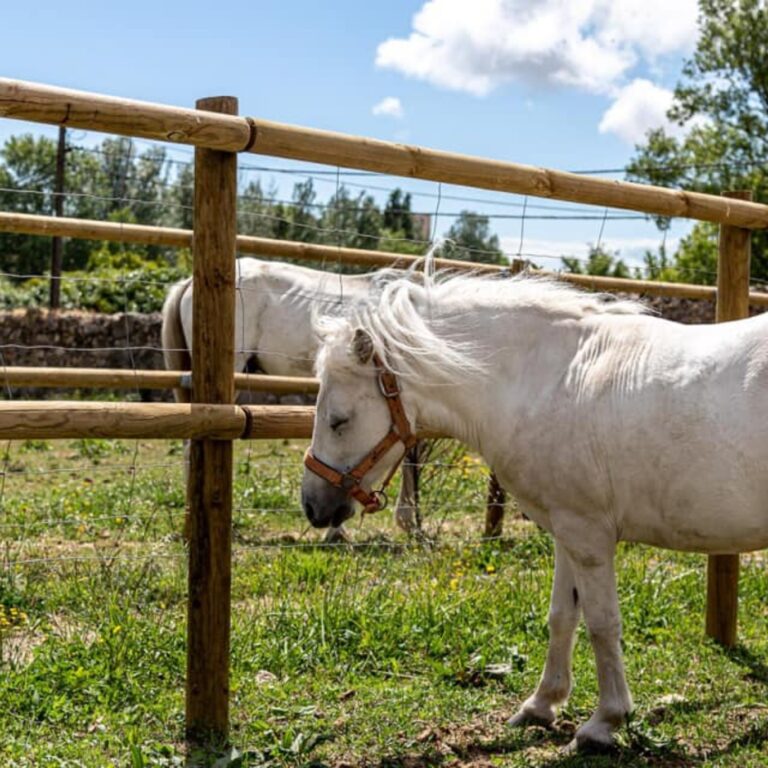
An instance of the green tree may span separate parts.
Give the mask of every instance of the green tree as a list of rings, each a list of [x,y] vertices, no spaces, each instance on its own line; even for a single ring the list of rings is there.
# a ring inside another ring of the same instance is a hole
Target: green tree
[[[763,0],[699,0],[699,20],[700,34],[693,57],[686,62],[668,117],[688,130],[682,138],[673,137],[662,129],[650,132],[628,168],[629,179],[714,193],[738,189],[752,190],[755,201],[768,202],[768,8]],[[717,248],[706,225],[697,225],[690,237],[684,240],[674,260],[682,279],[689,280],[696,273],[713,273]],[[768,279],[768,235],[764,230],[753,232],[752,274],[757,278]],[[711,274],[706,282],[714,281]]]
[[[163,203],[169,199],[168,184],[168,169],[164,150],[153,148],[138,156],[130,139],[105,139],[99,148],[87,149],[68,147],[66,161],[64,215],[77,218],[130,221],[145,224],[168,224],[178,226],[178,222],[165,218]],[[23,135],[9,138],[0,151],[0,206],[1,210],[46,215],[53,215],[53,194],[57,144],[49,138]],[[42,274],[50,267],[50,239],[17,235],[0,235],[0,270],[16,274]],[[94,242],[70,238],[65,247],[65,269],[80,269],[86,266]],[[134,250],[150,258],[172,259],[165,250],[155,246],[135,246]]]
[[[681,275],[680,270],[670,260],[665,246],[661,245],[656,253],[647,249],[643,258],[644,268],[640,269],[635,269],[635,277],[638,279],[647,279],[666,282],[687,282],[685,275]]]
[[[377,249],[382,231],[382,214],[373,197],[362,192],[353,197],[345,186],[341,186],[329,200],[323,211],[320,223],[323,233],[323,241],[329,244],[366,249]]]
[[[9,138],[0,153],[0,210],[20,213],[48,215],[53,214],[53,200],[51,194],[55,172],[56,144],[49,139],[24,135]],[[50,258],[50,241],[46,238],[33,238],[28,236],[12,234],[0,234],[0,270],[14,274],[35,274],[41,272]]]
[[[601,246],[597,245],[591,245],[586,261],[573,257],[560,257],[566,271],[575,274],[584,274],[598,276],[625,278],[631,277],[631,272],[629,268],[618,256],[618,252],[610,253]]]
[[[277,194],[273,191],[266,195],[258,179],[249,181],[238,199],[238,232],[242,234],[261,237],[275,237],[276,221],[274,217],[274,198]]]
[[[675,256],[674,268],[677,274],[675,280],[685,282],[701,284],[712,284],[716,283],[718,252],[718,230],[717,225],[709,222],[698,222],[687,236],[682,238]]]
[[[447,241],[441,252],[441,256],[451,258],[483,263],[503,264],[507,262],[500,248],[498,236],[491,231],[488,217],[471,211],[463,210],[459,215],[445,235]]]
[[[288,239],[304,242],[317,242],[319,238],[319,222],[314,212],[316,196],[312,179],[304,181],[295,183],[293,191],[293,200],[287,216],[289,222]]]
[[[181,165],[172,182],[164,192],[162,199],[164,203],[162,210],[162,223],[166,226],[172,226],[187,229],[193,229],[194,183],[194,169],[192,163]]]
[[[383,226],[394,236],[399,236],[406,239],[413,239],[414,235],[413,222],[411,206],[411,193],[404,193],[400,188],[396,188],[389,194],[383,213]]]

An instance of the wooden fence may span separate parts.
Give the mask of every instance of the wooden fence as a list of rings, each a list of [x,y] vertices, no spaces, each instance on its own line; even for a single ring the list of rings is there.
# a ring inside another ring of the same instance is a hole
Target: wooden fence
[[[312,408],[234,405],[233,351],[236,250],[264,255],[380,266],[411,263],[409,258],[367,251],[236,237],[236,152],[249,152],[527,195],[634,210],[653,215],[687,217],[721,224],[718,288],[564,275],[564,279],[592,288],[700,298],[717,297],[719,322],[745,316],[748,302],[768,306],[766,295],[749,294],[749,229],[768,228],[768,207],[740,197],[723,197],[607,180],[237,116],[237,100],[225,97],[201,100],[194,110],[120,99],[0,78],[0,116],[196,146],[195,171],[194,232],[8,214],[0,214],[0,230],[193,247],[195,276],[192,404],[21,402],[0,404],[0,439],[85,436],[150,438],[193,437],[188,501],[191,509],[186,726],[190,738],[205,733],[227,734],[229,714],[229,643],[232,481],[231,440],[238,438],[298,437],[310,434]],[[708,631],[725,644],[734,643],[738,556],[717,556],[709,560]],[[18,383],[41,383],[28,372],[6,370]],[[175,386],[181,374],[151,372]],[[128,373],[132,385],[149,372]],[[50,380],[67,375],[59,371],[45,374]]]
[[[27,214],[0,212],[0,232],[48,236],[56,236],[117,242],[192,248],[193,232],[188,230]],[[346,266],[359,266],[375,268],[407,268],[422,261],[421,257],[377,251],[239,235],[236,239],[237,250],[242,253],[271,258],[280,258]],[[715,300],[717,295],[717,288],[713,286],[565,273],[533,268],[530,273],[546,277],[553,277],[590,290],[639,294],[700,300]],[[494,273],[508,271],[509,266],[436,258],[435,263],[436,268],[474,271],[478,273]],[[749,292],[749,305],[768,308],[768,292]]]

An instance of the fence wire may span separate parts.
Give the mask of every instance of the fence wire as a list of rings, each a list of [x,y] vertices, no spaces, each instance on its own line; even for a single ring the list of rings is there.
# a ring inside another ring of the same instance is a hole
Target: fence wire
[[[0,537],[3,541],[3,561],[7,568],[104,561],[105,552],[71,553],[57,543],[49,557],[38,551],[26,557],[24,550],[48,547],[56,537],[66,547],[109,547],[111,562],[183,558],[184,459],[159,458],[156,451],[137,440],[123,446],[130,460],[118,462],[92,457],[56,456],[62,467],[29,460],[34,453],[22,443],[6,445],[0,477]],[[236,465],[234,518],[236,554],[284,549],[345,548],[354,550],[421,548],[449,540],[459,546],[475,547],[487,541],[481,535],[489,472],[460,448],[442,446],[445,453],[414,464],[423,485],[419,495],[425,538],[406,539],[390,520],[386,526],[368,519],[348,525],[350,542],[326,542],[309,532],[300,509],[298,471],[303,443],[289,453],[273,447],[271,455],[262,455],[260,446],[250,442],[239,448]],[[394,236],[387,239],[404,248],[423,252],[438,240],[443,220],[455,220],[463,214],[455,204],[481,205],[478,215],[489,221],[517,222],[516,249],[464,248],[471,257],[521,259],[535,263],[561,263],[563,256],[538,252],[530,233],[531,222],[598,222],[594,248],[603,248],[607,229],[617,221],[651,221],[647,216],[579,205],[533,202],[528,196],[459,194],[441,184],[423,184],[410,189],[375,183],[387,175],[341,169],[283,168],[243,163],[239,166],[241,191],[252,174],[281,174],[334,186],[329,201],[304,203],[271,195],[256,197],[241,192],[240,203],[265,205],[262,211],[240,210],[245,230],[266,224],[290,226],[292,232],[309,240],[341,246],[351,240],[378,245],[382,237],[344,226],[341,194],[348,188],[360,191],[360,195],[390,193],[397,189],[425,202],[420,212],[404,209],[393,212],[428,217],[431,226],[425,236]],[[127,369],[138,371],[137,354],[179,351],[133,341],[128,284],[167,289],[173,279],[64,273],[61,283],[111,285],[122,295],[123,344],[77,345],[0,343],[0,364],[7,369],[6,354],[24,351],[55,354],[90,353],[123,353]],[[170,189],[179,189],[178,178],[157,184],[161,197],[153,200],[126,194],[104,195],[70,190],[63,193],[66,200],[87,200],[113,207],[154,210],[167,219],[189,214],[192,206],[167,198]],[[281,291],[250,283],[238,270],[237,289],[241,338],[236,352],[242,356],[268,355],[311,369],[313,356],[249,344],[245,327],[246,309],[257,296],[284,297]],[[322,310],[346,300],[344,281],[339,274],[337,295],[325,297],[303,291],[291,292],[291,299]],[[0,193],[38,200],[52,197],[48,189],[1,187]],[[459,536],[455,529],[472,509],[476,513],[472,532]],[[40,275],[1,272],[0,278],[15,282],[30,280]],[[301,209],[320,213],[312,223],[296,221]],[[587,269],[590,259],[573,255],[573,262]],[[714,273],[690,269],[689,274],[713,279]],[[340,263],[331,259],[320,266],[340,269]],[[13,399],[15,390],[6,379],[6,396]],[[164,162],[182,167],[189,164],[166,157]],[[660,234],[660,248],[666,245],[667,229]],[[141,399],[144,394],[134,386],[131,396]],[[348,210],[360,214],[362,206],[353,204]],[[650,268],[638,267],[637,274],[651,273]],[[116,495],[104,491],[112,486],[120,489]],[[124,255],[131,246],[121,243],[120,252]],[[79,147],[78,151],[96,153],[96,149]]]

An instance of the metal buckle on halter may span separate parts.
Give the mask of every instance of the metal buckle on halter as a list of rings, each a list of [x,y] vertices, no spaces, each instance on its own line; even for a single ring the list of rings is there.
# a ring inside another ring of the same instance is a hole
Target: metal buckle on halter
[[[391,399],[399,396],[400,390],[396,382],[394,384],[394,390],[388,390],[384,380],[385,371],[383,369],[379,369],[377,379],[380,392],[385,399]]]
[[[388,497],[382,488],[378,490],[371,490],[369,493],[369,497],[371,497],[375,503],[367,506],[363,509],[363,514],[371,514],[385,509],[388,505]]]
[[[358,479],[350,473],[345,473],[341,474],[340,487],[344,490],[348,492],[358,484]]]

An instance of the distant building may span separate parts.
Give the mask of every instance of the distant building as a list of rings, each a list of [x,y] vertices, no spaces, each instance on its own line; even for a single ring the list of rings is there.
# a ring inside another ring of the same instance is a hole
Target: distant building
[[[412,213],[411,217],[413,229],[413,238],[419,240],[430,240],[432,232],[432,215],[427,213]]]

